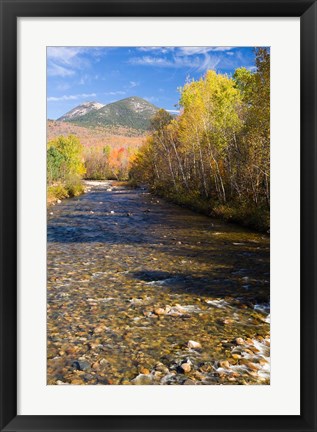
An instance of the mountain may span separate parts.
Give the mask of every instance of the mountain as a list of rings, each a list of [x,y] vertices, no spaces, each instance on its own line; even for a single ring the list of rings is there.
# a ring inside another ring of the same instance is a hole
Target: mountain
[[[77,106],[59,118],[58,117],[58,121],[71,121],[79,118],[87,114],[98,110],[104,106],[103,104],[96,102],[86,102],[82,104],[78,106]]]
[[[140,130],[144,131],[149,129],[150,125],[150,120],[159,109],[158,107],[139,97],[134,96],[111,103],[101,107],[98,110],[94,109],[83,115],[76,116],[72,115],[67,121],[72,122],[85,127],[107,127],[111,126],[129,128],[136,130]],[[68,113],[62,117],[63,119]]]

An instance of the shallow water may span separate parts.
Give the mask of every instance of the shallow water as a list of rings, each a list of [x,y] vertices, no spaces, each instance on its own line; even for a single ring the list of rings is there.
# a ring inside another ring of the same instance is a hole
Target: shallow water
[[[86,182],[90,190],[80,197],[67,200],[48,209],[48,357],[47,378],[48,384],[185,384],[269,384],[269,312],[269,237],[236,226],[206,217],[163,201],[141,189],[132,189],[108,182]]]

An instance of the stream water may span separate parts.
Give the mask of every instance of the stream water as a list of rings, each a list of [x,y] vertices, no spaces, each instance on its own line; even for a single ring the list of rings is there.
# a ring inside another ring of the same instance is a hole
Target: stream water
[[[270,384],[269,240],[268,236],[198,214],[164,201],[141,189],[132,189],[114,182],[87,182],[88,191],[82,196],[66,200],[48,209],[48,252],[47,384],[99,384],[168,384],[203,385]]]

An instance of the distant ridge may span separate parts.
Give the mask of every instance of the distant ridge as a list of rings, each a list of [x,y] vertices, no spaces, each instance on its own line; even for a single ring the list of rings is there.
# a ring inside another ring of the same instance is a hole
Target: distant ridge
[[[116,102],[105,105],[99,104],[96,102],[90,102],[80,105],[67,113],[58,119],[59,120],[71,122],[86,127],[107,127],[112,126],[128,128],[143,131],[150,129],[150,120],[159,109],[159,108],[142,98],[135,96],[123,99]],[[101,107],[97,108],[98,104]]]

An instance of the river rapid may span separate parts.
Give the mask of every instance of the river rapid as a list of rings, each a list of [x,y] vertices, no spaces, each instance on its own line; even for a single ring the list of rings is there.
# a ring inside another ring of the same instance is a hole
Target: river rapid
[[[131,189],[114,181],[86,182],[87,192],[82,196],[66,200],[48,209],[48,230],[47,257],[48,269],[47,304],[47,383],[53,385],[71,384],[88,385],[130,384],[135,385],[237,385],[270,384],[269,237],[246,229],[201,215],[162,200],[141,189]]]

